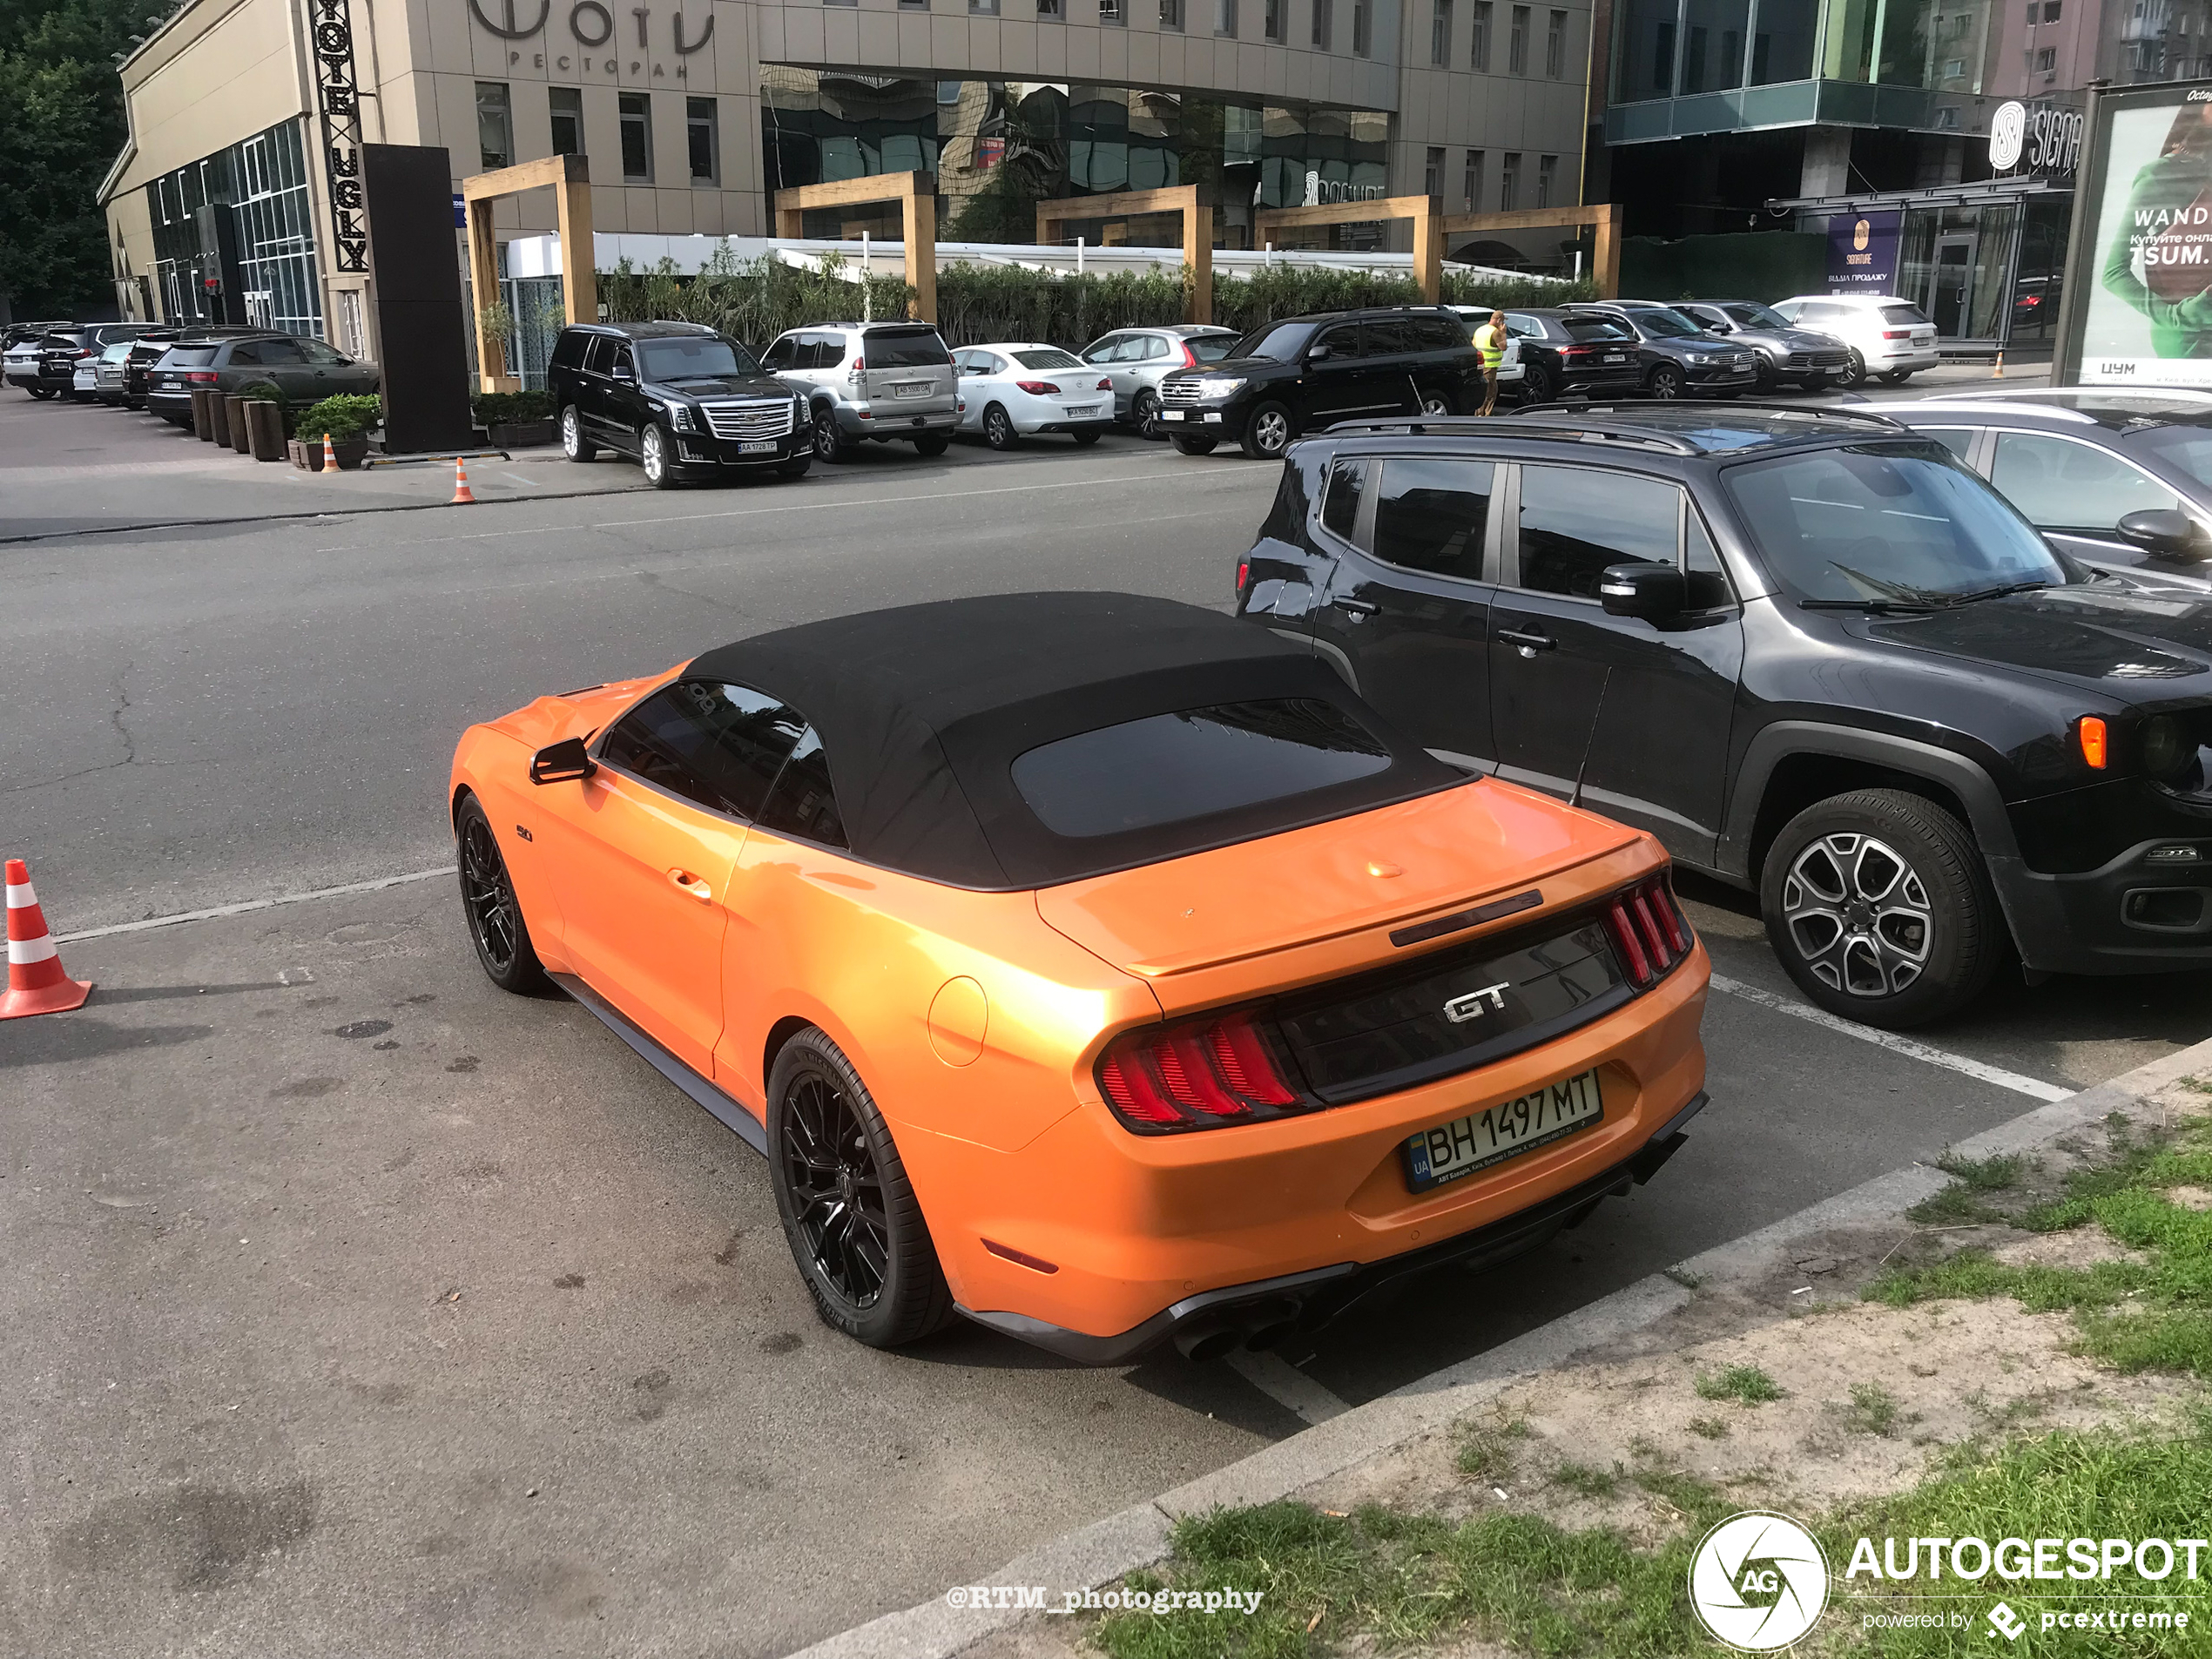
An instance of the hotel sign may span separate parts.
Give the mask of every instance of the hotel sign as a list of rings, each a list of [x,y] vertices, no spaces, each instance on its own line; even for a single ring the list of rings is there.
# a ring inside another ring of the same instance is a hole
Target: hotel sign
[[[616,11],[600,0],[569,0],[561,9],[558,30],[554,26],[556,0],[467,0],[475,21],[491,33],[512,43],[536,42],[541,49],[532,53],[534,68],[546,69],[548,52],[554,54],[552,67],[563,72],[575,67],[619,71],[624,53],[633,51],[643,55],[631,58],[629,71],[660,77],[668,73],[664,63],[654,60],[651,9],[644,6],[624,7],[634,25],[634,40],[618,44]],[[688,66],[682,61],[707,45],[713,37],[715,19],[711,9],[696,39],[687,39],[685,17],[680,10],[673,14],[671,44],[677,58],[675,78],[687,78]],[[509,64],[521,63],[523,52],[510,49]],[[559,48],[572,42],[575,51],[563,53]],[[604,51],[612,52],[603,59],[595,55]]]

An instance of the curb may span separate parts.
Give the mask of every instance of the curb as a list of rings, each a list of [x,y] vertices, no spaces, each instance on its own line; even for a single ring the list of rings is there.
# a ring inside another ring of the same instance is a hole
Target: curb
[[[1664,1273],[1648,1277],[1484,1352],[1421,1379],[1177,1487],[1071,1533],[975,1577],[978,1585],[1042,1587],[1049,1606],[1067,1592],[1098,1587],[1164,1559],[1175,1521],[1218,1507],[1253,1505],[1279,1500],[1471,1412],[1511,1383],[1552,1369],[1582,1352],[1645,1328],[1688,1303],[1691,1292]],[[1674,1271],[1708,1278],[1747,1276],[1794,1239],[1838,1228],[1893,1218],[1950,1184],[1950,1177],[1918,1163],[1885,1174],[1678,1264]],[[2008,1121],[1951,1148],[1959,1157],[1974,1159],[2031,1151],[2137,1103],[2195,1070],[2212,1068],[2210,1039]],[[952,1606],[940,1598],[886,1615],[796,1651],[790,1659],[948,1659],[1026,1616],[1028,1608]]]

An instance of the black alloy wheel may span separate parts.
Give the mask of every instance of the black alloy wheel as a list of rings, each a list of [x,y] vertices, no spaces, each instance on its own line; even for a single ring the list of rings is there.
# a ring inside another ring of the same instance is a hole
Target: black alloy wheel
[[[983,435],[987,442],[993,449],[1005,451],[1018,448],[1022,440],[1008,413],[1001,405],[993,403],[985,409],[982,422]]]
[[[815,413],[813,422],[814,455],[824,462],[834,464],[846,462],[853,458],[853,447],[846,438],[840,426],[833,408],[825,406]]]
[[[1131,409],[1131,421],[1140,435],[1149,441],[1157,442],[1164,438],[1167,435],[1159,418],[1160,401],[1157,393],[1150,388],[1143,388],[1136,395]]]
[[[1247,419],[1242,441],[1243,450],[1250,458],[1263,460],[1281,459],[1295,435],[1294,423],[1288,409],[1279,402],[1270,401],[1254,407]]]
[[[866,1086],[838,1046],[825,1033],[811,1028],[792,1037],[777,1056],[770,1081],[768,1131],[771,1177],[786,1238],[822,1321],[867,1345],[888,1348],[913,1341],[941,1327],[952,1318],[952,1301],[931,1238],[893,1140]]]
[[[1555,391],[1551,370],[1542,362],[1532,361],[1527,365],[1521,386],[1521,401],[1525,403],[1539,403],[1550,401]]]
[[[42,401],[51,399],[57,396],[58,388],[38,386],[33,386],[25,388],[33,399]]]
[[[544,989],[549,981],[536,954],[497,840],[475,796],[465,798],[456,816],[459,882],[469,932],[481,965],[495,984],[511,993],[525,995]]]
[[[597,446],[585,433],[578,408],[571,403],[562,409],[560,419],[561,441],[564,456],[571,462],[588,462],[597,459]]]
[[[1683,396],[1684,382],[1681,371],[1670,364],[1662,363],[1652,370],[1648,381],[1649,395],[1655,399],[1674,400]]]
[[[1868,377],[1865,359],[1857,349],[1851,348],[1849,353],[1846,366],[1838,378],[1837,385],[1843,389],[1851,389],[1862,385]]]

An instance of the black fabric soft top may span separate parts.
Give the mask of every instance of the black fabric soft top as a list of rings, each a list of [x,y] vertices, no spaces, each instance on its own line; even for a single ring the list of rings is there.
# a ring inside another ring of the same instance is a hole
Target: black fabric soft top
[[[805,715],[819,736],[853,855],[863,860],[953,886],[1003,891],[1049,886],[1346,815],[1464,782],[1462,776],[1399,735],[1311,652],[1255,626],[1191,604],[1120,593],[1063,591],[939,601],[802,624],[714,648],[689,664],[685,678],[737,682],[772,696]],[[1073,840],[1047,831],[1014,789],[1011,763],[1035,746],[1119,723],[1233,702],[1303,698],[1334,703],[1390,747],[1392,765],[1369,777],[1250,807],[1125,833]]]

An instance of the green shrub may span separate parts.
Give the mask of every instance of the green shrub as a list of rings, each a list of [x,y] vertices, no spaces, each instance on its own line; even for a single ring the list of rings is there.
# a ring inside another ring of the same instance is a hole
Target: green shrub
[[[264,381],[249,382],[240,387],[234,395],[246,401],[280,402],[284,401],[281,390],[272,382]]]
[[[550,419],[555,412],[550,394],[544,391],[523,391],[515,393],[480,393],[472,397],[472,415],[476,424],[488,428],[496,425],[520,424]]]
[[[327,398],[307,409],[295,422],[295,432],[305,440],[319,443],[327,433],[334,441],[345,441],[362,436],[381,421],[381,398],[373,395],[341,395]]]

